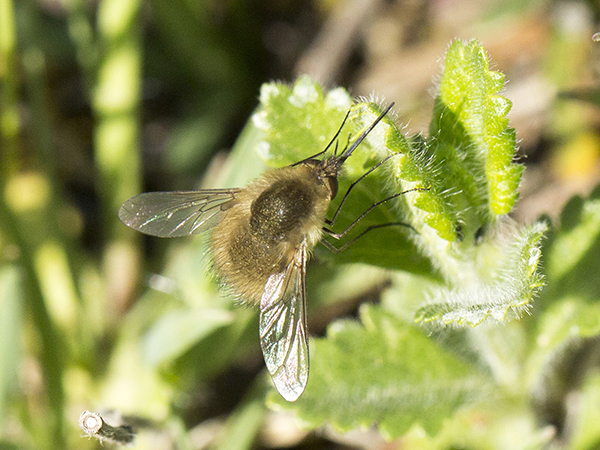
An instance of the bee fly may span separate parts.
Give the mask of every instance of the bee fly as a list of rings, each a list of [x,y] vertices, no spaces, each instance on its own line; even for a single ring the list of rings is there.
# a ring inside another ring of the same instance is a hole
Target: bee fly
[[[355,141],[338,155],[336,144],[333,156],[317,159],[327,151],[338,137],[349,115],[349,111],[336,134],[324,150],[293,165],[268,171],[244,188],[144,193],[127,200],[119,209],[119,218],[126,225],[143,233],[160,237],[177,237],[200,233],[213,228],[211,242],[214,266],[218,275],[234,292],[247,302],[260,307],[260,340],[266,366],[279,393],[288,401],[296,401],[307,385],[309,369],[308,337],[306,323],[305,276],[308,253],[321,239],[323,231],[338,239],[376,206],[403,193],[397,194],[373,205],[343,232],[338,235],[324,225],[332,225],[355,182],[347,191],[332,220],[325,219],[328,208],[338,189],[337,177],[345,161],[392,107],[392,102]],[[359,181],[390,157],[377,164],[357,180]],[[330,243],[322,241],[330,250],[337,251]],[[359,237],[371,229],[391,224],[368,227]]]

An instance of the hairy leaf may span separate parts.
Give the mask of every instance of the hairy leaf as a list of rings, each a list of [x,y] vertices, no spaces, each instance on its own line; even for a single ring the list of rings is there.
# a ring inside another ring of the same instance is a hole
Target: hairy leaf
[[[327,153],[318,158],[331,156],[335,150],[339,153],[371,124],[383,110],[377,103],[357,103],[353,105],[350,97],[345,90],[339,88],[325,94],[319,85],[307,77],[302,77],[291,87],[285,84],[273,83],[264,85],[261,91],[261,107],[253,117],[253,123],[263,134],[264,140],[255,147],[260,156],[266,159],[270,165],[283,166],[294,163],[323,151],[331,143]],[[420,273],[432,272],[429,261],[419,252],[412,239],[414,230],[406,226],[398,225],[369,233],[336,257],[336,262],[362,262]],[[391,154],[399,153],[397,159],[410,151],[408,143],[389,116],[381,121],[345,163],[337,198],[332,203],[328,217],[332,217],[352,181],[357,179],[379,161]],[[403,190],[403,186],[389,182],[395,165],[391,161],[376,170],[355,186],[340,213],[332,230],[342,232],[373,204]],[[428,192],[414,192],[408,195],[380,206],[372,211],[341,242],[332,241],[334,245],[339,247],[371,225],[402,222],[415,228],[417,224],[405,206]],[[340,128],[347,113],[350,113],[342,130]],[[339,137],[332,141],[339,130]]]
[[[538,267],[541,254],[540,242],[547,226],[540,222],[521,230],[514,230],[510,233],[481,246],[479,250],[479,262],[473,272],[466,275],[463,283],[453,288],[442,288],[437,290],[427,304],[419,309],[415,316],[415,322],[436,323],[443,326],[452,325],[462,325],[475,326],[490,318],[502,322],[512,317],[518,317],[530,308],[532,299],[545,283]]]
[[[499,94],[504,84],[504,74],[489,70],[488,58],[482,46],[476,40],[466,43],[456,40],[448,49],[430,129],[434,142],[436,157],[444,159],[452,168],[452,174],[461,181],[460,187],[468,187],[460,193],[465,195],[474,209],[473,213],[484,225],[488,217],[509,213],[516,200],[518,187],[524,166],[513,163],[516,142],[514,129],[508,127],[508,120],[506,116],[512,105],[510,101]]]
[[[350,320],[336,322],[329,327],[327,339],[317,339],[314,344],[310,381],[304,395],[293,405],[299,416],[313,428],[327,422],[341,431],[347,431],[356,427],[376,425],[386,438],[394,438],[404,434],[414,423],[418,423],[429,433],[435,434],[440,428],[445,418],[451,416],[457,409],[478,399],[485,384],[480,375],[469,366],[441,348],[415,328],[403,322],[394,316],[375,306],[364,305],[360,312],[361,324]],[[281,407],[290,406],[275,394],[269,398]]]

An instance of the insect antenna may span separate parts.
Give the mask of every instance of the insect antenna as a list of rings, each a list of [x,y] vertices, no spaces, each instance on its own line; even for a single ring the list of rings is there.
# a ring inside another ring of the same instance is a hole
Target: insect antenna
[[[341,164],[347,159],[366,137],[383,118],[387,113],[391,110],[395,103],[393,101],[371,124],[352,144],[349,148],[344,151],[339,157]]]
[[[309,157],[295,163],[290,166],[295,166],[304,163],[309,160],[311,160],[326,153],[333,143],[336,142],[336,146],[335,151],[337,154],[337,147],[338,143],[337,140],[351,112],[352,106],[347,112],[341,124],[336,133],[325,148],[325,149]]]

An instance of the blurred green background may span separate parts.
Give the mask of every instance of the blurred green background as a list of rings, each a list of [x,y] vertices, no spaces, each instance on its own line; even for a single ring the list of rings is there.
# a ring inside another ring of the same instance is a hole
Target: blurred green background
[[[289,416],[265,411],[262,400],[267,385],[258,343],[256,312],[235,307],[206,274],[203,237],[174,241],[148,239],[126,228],[116,219],[120,203],[139,192],[243,184],[264,169],[259,157],[241,152],[225,159],[235,141],[241,150],[257,138],[249,131],[238,137],[257,104],[260,84],[272,80],[292,81],[305,72],[328,87],[345,86],[353,96],[372,96],[394,102],[408,134],[427,130],[433,102],[432,90],[450,40],[477,38],[487,50],[496,69],[505,73],[508,84],[504,95],[514,103],[509,117],[520,141],[520,154],[527,167],[515,218],[529,223],[544,212],[555,218],[571,194],[590,192],[600,179],[600,43],[591,40],[600,27],[600,6],[596,1],[502,0],[323,0],[209,1],[171,0],[0,0],[0,379],[0,447],[37,449],[98,448],[97,441],[82,439],[77,420],[81,411],[113,409],[153,421],[152,431],[139,435],[136,449],[230,447],[375,448],[380,441],[325,432],[307,435]],[[355,313],[356,302],[377,297],[387,282],[379,271],[361,267],[365,282],[359,283],[341,268],[330,279],[327,272],[312,275],[319,288],[309,315],[309,329],[319,335],[331,319]]]

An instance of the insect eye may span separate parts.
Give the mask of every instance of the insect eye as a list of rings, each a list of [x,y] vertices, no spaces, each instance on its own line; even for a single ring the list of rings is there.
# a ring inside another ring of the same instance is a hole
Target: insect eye
[[[333,200],[336,196],[338,192],[338,181],[336,177],[326,177],[325,179],[329,188],[331,194],[330,195],[330,199]]]

